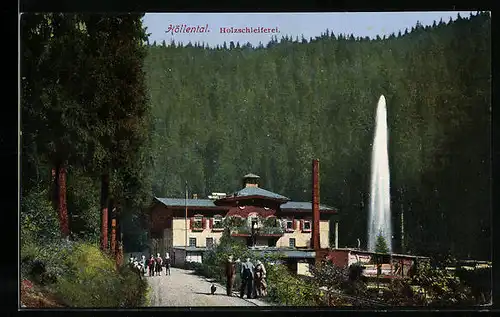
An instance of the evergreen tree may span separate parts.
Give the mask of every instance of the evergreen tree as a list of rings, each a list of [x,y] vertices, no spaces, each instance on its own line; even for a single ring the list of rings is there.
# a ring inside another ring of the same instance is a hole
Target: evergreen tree
[[[150,197],[148,170],[150,162],[145,160],[144,148],[149,137],[148,107],[142,62],[147,48],[147,40],[138,15],[129,15],[113,17],[85,14],[78,15],[46,14],[23,15],[22,49],[23,53],[22,83],[23,91],[23,148],[27,154],[23,161],[23,189],[26,194],[38,190],[38,184],[51,174],[57,196],[54,205],[59,210],[62,235],[69,236],[69,218],[66,208],[71,209],[71,217],[81,220],[71,222],[73,234],[86,230],[81,236],[92,240],[93,232],[99,232],[98,224],[90,212],[98,212],[94,209],[100,175],[111,175],[115,183],[112,192],[117,205],[125,205],[127,201],[135,201],[134,209]],[[100,207],[104,210],[109,207],[104,198]],[[66,176],[68,172],[68,191],[66,195]],[[102,232],[107,231],[107,225],[103,223]],[[33,171],[36,176],[36,180],[29,176]]]
[[[380,253],[389,253],[389,249],[387,245],[387,243],[384,237],[380,231],[377,237],[375,248],[375,252]]]

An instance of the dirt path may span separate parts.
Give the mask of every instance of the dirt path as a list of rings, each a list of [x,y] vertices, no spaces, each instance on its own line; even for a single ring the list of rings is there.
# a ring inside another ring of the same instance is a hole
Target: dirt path
[[[163,276],[146,277],[152,289],[151,296],[151,306],[222,306],[271,306],[267,303],[256,299],[242,299],[237,296],[237,292],[233,292],[233,297],[226,296],[226,288],[219,284],[215,283],[217,289],[214,295],[210,295],[211,282],[205,278],[194,274],[193,271],[175,268],[171,268],[171,275],[165,276],[163,271]]]

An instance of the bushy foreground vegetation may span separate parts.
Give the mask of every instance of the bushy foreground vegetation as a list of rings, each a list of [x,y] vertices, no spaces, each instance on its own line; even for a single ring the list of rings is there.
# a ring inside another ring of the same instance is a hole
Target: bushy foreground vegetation
[[[54,297],[59,305],[69,307],[139,307],[147,305],[147,282],[125,266],[117,268],[114,259],[102,253],[98,246],[83,242],[72,242],[65,240],[54,240],[41,246],[32,241],[27,241],[22,245],[21,254],[21,278],[32,282],[40,286],[42,291]]]

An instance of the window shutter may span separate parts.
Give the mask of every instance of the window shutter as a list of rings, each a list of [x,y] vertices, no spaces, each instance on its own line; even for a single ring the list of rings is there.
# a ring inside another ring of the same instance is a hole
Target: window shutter
[[[298,229],[295,227],[297,227],[296,222],[294,218],[292,218],[293,227],[292,225],[293,230],[294,230]]]
[[[303,230],[304,226],[304,221],[302,218],[300,221],[300,230]]]
[[[190,220],[190,229],[193,229],[194,219],[194,217],[191,217]]]
[[[206,217],[202,217],[202,228],[200,229],[205,229],[206,227],[206,219],[207,221]]]
[[[214,218],[210,218],[209,224],[209,228],[212,229],[213,228],[213,224]]]

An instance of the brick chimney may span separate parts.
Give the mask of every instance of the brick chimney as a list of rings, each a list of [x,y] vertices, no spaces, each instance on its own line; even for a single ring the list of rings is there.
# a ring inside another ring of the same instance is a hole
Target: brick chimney
[[[313,212],[312,218],[313,222],[312,227],[312,245],[314,250],[320,250],[320,207],[319,209],[320,202],[320,196],[319,173],[319,159],[313,159],[312,166],[312,214]]]
[[[251,173],[246,175],[243,178],[243,186],[244,188],[249,187],[259,187],[258,183],[259,183],[260,176]]]

